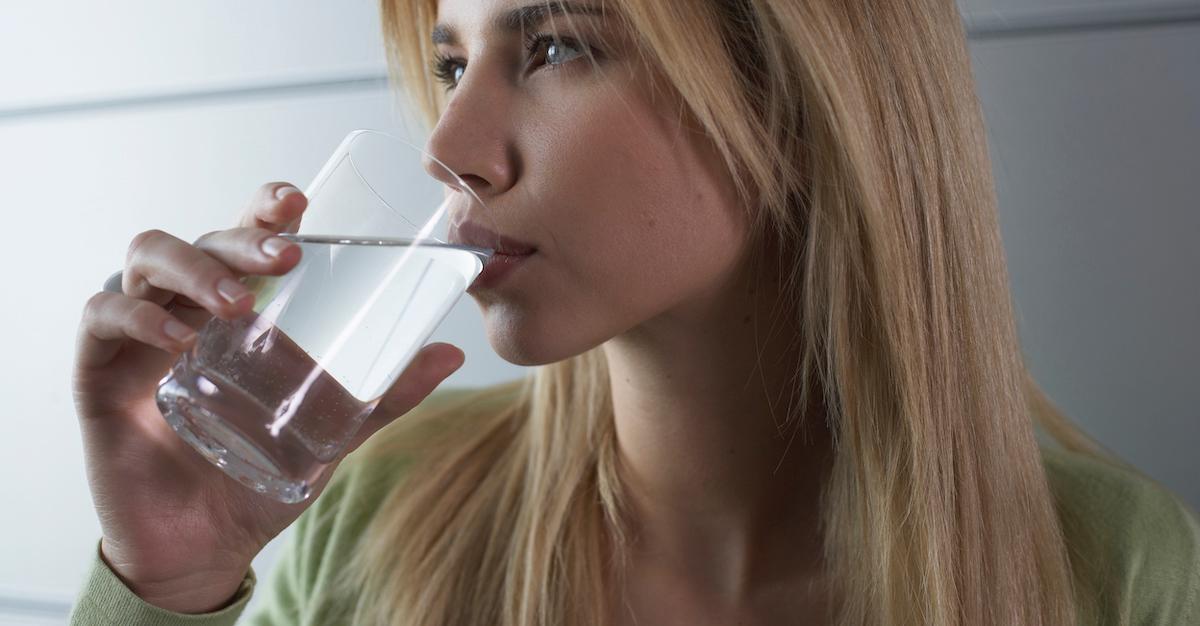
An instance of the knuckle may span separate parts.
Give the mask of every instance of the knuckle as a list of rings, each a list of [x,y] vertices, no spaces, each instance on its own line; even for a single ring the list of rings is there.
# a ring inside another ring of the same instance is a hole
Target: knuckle
[[[106,305],[114,294],[106,292],[99,292],[92,295],[85,303],[82,316],[83,322],[86,326],[94,326],[99,320]]]
[[[163,231],[156,228],[141,232],[134,236],[129,245],[126,256],[127,264],[144,253],[147,245],[168,235]]]
[[[153,292],[154,288],[145,274],[135,268],[131,268],[126,274],[124,279],[128,286],[125,293],[131,297],[144,297]]]

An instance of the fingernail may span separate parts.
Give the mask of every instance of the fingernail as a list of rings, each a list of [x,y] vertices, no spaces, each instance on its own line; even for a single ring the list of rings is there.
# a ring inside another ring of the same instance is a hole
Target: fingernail
[[[270,237],[262,242],[261,247],[264,253],[269,256],[275,258],[279,257],[282,252],[294,244],[289,240],[279,237]]]
[[[182,343],[186,343],[191,340],[195,333],[190,327],[180,322],[173,319],[168,319],[165,323],[163,328],[166,335],[178,342]]]
[[[299,189],[298,189],[293,186],[284,186],[276,189],[275,195],[277,199],[282,200],[284,197],[293,193],[299,193]]]
[[[223,278],[218,282],[217,289],[219,294],[227,301],[232,304],[245,297],[251,293],[239,282],[230,278]]]

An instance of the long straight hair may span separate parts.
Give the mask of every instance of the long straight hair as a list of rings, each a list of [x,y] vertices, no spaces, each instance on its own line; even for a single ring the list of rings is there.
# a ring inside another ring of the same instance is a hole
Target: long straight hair
[[[721,154],[760,235],[782,242],[773,260],[783,268],[784,303],[797,324],[796,408],[819,396],[834,437],[834,461],[822,498],[823,537],[838,625],[1070,625],[1083,615],[1075,600],[1069,557],[1039,454],[1035,419],[1068,450],[1096,452],[1096,444],[1055,410],[1028,375],[1015,327],[982,116],[976,97],[960,14],[952,0],[611,0],[603,4],[637,36],[645,68],[670,67],[663,79]],[[612,618],[611,577],[626,544],[607,363],[598,348],[536,369],[532,376],[399,421],[387,444],[368,446],[372,454],[419,456],[385,501],[360,543],[345,583],[358,596],[354,624],[602,625]],[[382,17],[392,73],[433,126],[447,100],[427,71],[436,0],[382,0]]]

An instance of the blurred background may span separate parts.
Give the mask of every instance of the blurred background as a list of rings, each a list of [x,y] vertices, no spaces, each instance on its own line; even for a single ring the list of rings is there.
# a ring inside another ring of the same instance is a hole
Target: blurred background
[[[253,191],[264,182],[286,179],[304,188],[344,134],[359,127],[401,131],[423,142],[422,130],[388,90],[376,3],[365,0],[305,4],[278,0],[167,3],[146,0],[0,3],[0,224],[8,234],[0,252],[9,289],[0,317],[8,357],[0,360],[0,471],[0,624],[62,624],[94,553],[99,531],[84,475],[81,446],[69,385],[73,346],[83,304],[122,263],[130,238],[140,231],[158,227],[186,240],[233,224]],[[1200,332],[1200,199],[1200,1],[1168,3],[1126,0],[961,0],[988,129],[1022,343],[1035,374],[1059,405],[1104,443],[1200,509]],[[475,304],[466,296],[433,338],[463,346],[468,361],[447,385],[484,386],[525,374],[497,357],[486,342]],[[268,576],[284,533],[254,562],[261,580]]]

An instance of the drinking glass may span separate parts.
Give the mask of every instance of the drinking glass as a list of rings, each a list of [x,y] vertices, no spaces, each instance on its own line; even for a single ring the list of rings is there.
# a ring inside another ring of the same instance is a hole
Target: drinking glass
[[[155,399],[165,419],[186,442],[227,474],[253,490],[289,504],[305,500],[324,468],[338,457],[362,423],[483,268],[495,249],[446,243],[449,227],[467,219],[487,228],[489,215],[478,195],[445,165],[406,141],[376,130],[350,132],[305,191],[309,203],[296,233],[280,233],[302,248],[302,260],[284,276],[250,276],[241,280],[256,296],[252,312],[230,322],[214,317],[200,330],[194,347],[182,355],[159,384]]]

